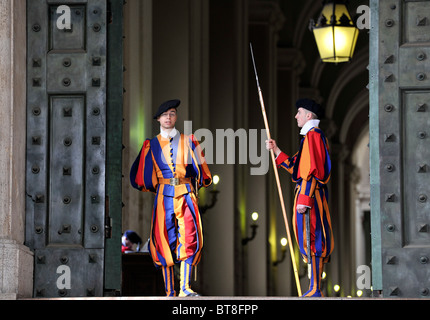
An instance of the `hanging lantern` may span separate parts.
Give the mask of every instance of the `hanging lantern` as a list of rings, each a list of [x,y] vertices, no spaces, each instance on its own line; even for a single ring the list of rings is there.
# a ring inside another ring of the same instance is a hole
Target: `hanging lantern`
[[[322,61],[334,63],[347,62],[352,58],[357,40],[358,36],[358,29],[354,24],[346,7],[345,1],[339,0],[327,0],[323,2],[323,9],[316,23],[311,19],[309,28],[313,32],[319,52]]]

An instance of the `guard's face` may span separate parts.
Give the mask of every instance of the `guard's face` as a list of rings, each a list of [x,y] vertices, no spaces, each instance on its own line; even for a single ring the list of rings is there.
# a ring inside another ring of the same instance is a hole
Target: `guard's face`
[[[309,119],[311,119],[311,113],[307,112],[307,110],[303,108],[299,107],[301,108],[298,108],[298,111],[295,117],[299,128],[302,128]]]
[[[160,125],[164,130],[168,129],[172,129],[176,126],[175,125],[177,118],[177,112],[175,108],[172,108],[161,114],[159,118],[157,119],[160,124]]]

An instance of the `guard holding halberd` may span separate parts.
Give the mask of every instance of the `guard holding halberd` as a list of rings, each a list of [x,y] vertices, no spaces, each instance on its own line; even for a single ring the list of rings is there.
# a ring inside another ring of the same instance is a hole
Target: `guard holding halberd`
[[[328,193],[327,184],[330,178],[331,166],[328,141],[319,126],[319,118],[322,114],[323,110],[321,106],[312,99],[301,99],[296,102],[297,113],[295,117],[298,125],[301,129],[300,134],[304,136],[301,142],[299,150],[294,156],[289,157],[277,147],[275,140],[271,139],[266,141],[266,148],[274,151],[277,157],[276,164],[292,174],[292,180],[296,183],[293,216],[293,228],[303,259],[311,265],[311,276],[309,290],[302,296],[309,297],[322,297],[320,286],[324,264],[328,262],[334,243],[328,204]]]

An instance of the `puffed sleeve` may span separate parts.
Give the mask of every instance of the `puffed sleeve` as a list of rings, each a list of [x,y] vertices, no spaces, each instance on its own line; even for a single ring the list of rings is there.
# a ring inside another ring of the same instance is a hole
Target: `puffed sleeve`
[[[130,182],[133,187],[141,191],[146,192],[156,192],[156,189],[158,182],[153,162],[152,154],[150,146],[150,140],[146,140],[143,145],[140,151],[131,168],[130,173]]]
[[[207,163],[206,162],[202,149],[200,145],[192,134],[190,137],[190,146],[192,151],[191,154],[193,159],[193,163],[194,171],[198,174],[194,177],[197,181],[198,188],[203,187],[209,187],[212,183],[212,176]]]

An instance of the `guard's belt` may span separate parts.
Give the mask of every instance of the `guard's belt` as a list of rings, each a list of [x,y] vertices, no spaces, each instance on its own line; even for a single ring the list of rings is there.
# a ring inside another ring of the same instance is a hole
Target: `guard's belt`
[[[159,180],[158,178],[158,183],[161,184],[167,184],[169,185],[176,186],[184,184],[190,184],[191,182],[191,178],[176,178],[164,179],[160,178]]]

